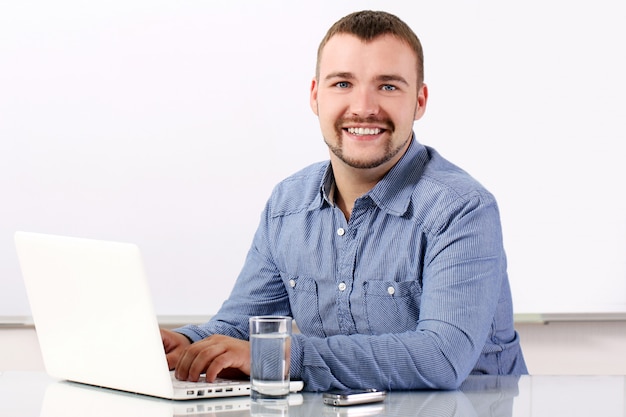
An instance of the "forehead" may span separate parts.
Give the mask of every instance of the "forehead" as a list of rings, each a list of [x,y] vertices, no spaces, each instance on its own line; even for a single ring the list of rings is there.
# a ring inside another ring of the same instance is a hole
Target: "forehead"
[[[327,74],[348,72],[354,75],[366,77],[368,76],[375,77],[382,75],[400,74],[413,82],[417,82],[418,60],[416,53],[406,42],[390,34],[380,36],[369,41],[365,41],[351,34],[337,34],[328,40],[321,52],[319,65],[320,79],[326,78]]]

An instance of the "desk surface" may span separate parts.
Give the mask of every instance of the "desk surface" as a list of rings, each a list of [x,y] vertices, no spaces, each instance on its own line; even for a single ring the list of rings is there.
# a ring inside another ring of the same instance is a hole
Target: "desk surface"
[[[321,394],[312,393],[292,394],[289,405],[270,408],[251,403],[248,397],[229,399],[186,401],[169,401],[53,380],[43,373],[35,372],[0,372],[0,416],[44,417],[101,416],[113,416],[118,417],[144,415],[169,417],[188,416],[215,416],[232,417],[255,416],[259,417],[280,416],[300,417],[419,416],[439,417],[454,416],[530,417],[581,416],[626,417],[626,376],[523,376],[519,378],[505,377],[472,377],[459,391],[422,391],[389,393],[384,403],[372,405],[337,408],[322,404]]]

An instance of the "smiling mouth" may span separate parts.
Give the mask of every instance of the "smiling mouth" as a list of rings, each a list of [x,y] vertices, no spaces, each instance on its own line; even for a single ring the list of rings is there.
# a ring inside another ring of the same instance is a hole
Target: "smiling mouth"
[[[348,132],[353,135],[361,136],[370,135],[377,135],[383,132],[384,130],[385,129],[375,128],[374,128],[352,127],[344,129]]]

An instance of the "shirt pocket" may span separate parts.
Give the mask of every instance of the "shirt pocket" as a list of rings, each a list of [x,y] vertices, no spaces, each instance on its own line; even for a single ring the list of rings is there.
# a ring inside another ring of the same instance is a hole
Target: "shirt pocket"
[[[296,276],[280,272],[284,281],[289,294],[289,299],[293,316],[298,328],[302,334],[309,336],[326,337],[323,327],[319,306],[319,295],[316,281],[308,277]]]
[[[393,281],[368,281],[363,283],[363,295],[366,320],[371,334],[399,333],[416,329],[420,310],[421,288],[416,281],[397,282]]]

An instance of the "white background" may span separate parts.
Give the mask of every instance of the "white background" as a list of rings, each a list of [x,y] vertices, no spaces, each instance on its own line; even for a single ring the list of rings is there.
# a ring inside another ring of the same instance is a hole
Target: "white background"
[[[560,1],[334,1],[297,2],[284,0],[249,1],[117,0],[103,2],[0,0],[0,316],[30,314],[15,254],[13,232],[21,230],[134,242],[141,247],[159,315],[205,315],[214,313],[229,292],[240,269],[267,197],[276,182],[306,165],[328,157],[316,120],[307,103],[318,43],[331,23],[351,11],[368,8],[394,12],[416,31],[425,49],[425,79],[431,91],[426,116],[415,124],[416,137],[471,173],[495,194],[500,204],[516,313],[626,311],[626,167],[622,145],[626,139],[626,6],[624,0]]]

